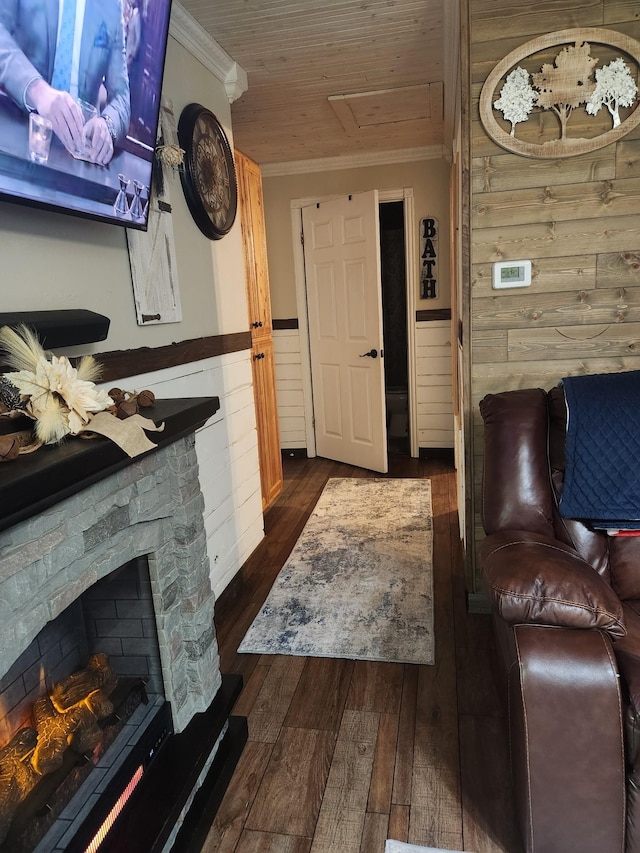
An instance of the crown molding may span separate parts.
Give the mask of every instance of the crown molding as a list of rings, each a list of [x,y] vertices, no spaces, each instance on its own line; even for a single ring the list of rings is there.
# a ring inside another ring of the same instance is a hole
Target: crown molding
[[[371,167],[433,159],[446,159],[446,151],[444,145],[433,145],[413,148],[374,152],[361,152],[347,155],[323,158],[275,163],[261,164],[262,177],[271,177],[367,167]]]
[[[169,32],[186,50],[212,73],[224,86],[230,103],[232,103],[248,89],[248,79],[245,71],[206,31],[187,11],[177,0],[173,0],[172,5]]]

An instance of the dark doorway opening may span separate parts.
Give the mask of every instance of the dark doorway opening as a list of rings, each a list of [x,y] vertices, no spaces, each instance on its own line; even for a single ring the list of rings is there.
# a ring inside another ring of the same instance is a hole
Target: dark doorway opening
[[[402,201],[380,203],[379,208],[381,266],[383,314],[385,387],[388,448],[389,453],[410,454],[409,430],[407,310],[404,205]]]

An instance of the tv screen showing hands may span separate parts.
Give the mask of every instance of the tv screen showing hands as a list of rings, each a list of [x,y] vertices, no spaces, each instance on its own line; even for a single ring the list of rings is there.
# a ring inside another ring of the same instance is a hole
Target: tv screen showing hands
[[[10,3],[0,2],[0,198],[48,207],[136,228],[145,228],[158,120],[171,0],[36,0],[14,0]],[[123,187],[132,187],[131,199],[122,197]]]

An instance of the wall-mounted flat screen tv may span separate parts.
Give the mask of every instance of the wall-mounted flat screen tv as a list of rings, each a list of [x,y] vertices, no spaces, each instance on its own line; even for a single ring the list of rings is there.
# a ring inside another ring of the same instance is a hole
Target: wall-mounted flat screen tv
[[[171,0],[0,0],[0,199],[34,205],[140,229],[146,228],[170,14]]]

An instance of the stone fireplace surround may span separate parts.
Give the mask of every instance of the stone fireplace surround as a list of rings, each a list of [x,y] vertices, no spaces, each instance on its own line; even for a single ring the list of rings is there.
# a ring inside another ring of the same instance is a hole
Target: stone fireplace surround
[[[174,732],[183,733],[195,718],[210,710],[222,686],[214,624],[214,598],[210,583],[203,515],[204,503],[199,484],[194,432],[220,407],[217,398],[192,399],[159,401],[150,413],[152,420],[165,423],[165,432],[153,434],[159,449],[132,460],[108,441],[71,439],[58,448],[46,448],[0,467],[0,508],[3,530],[0,534],[0,621],[3,641],[0,650],[0,678],[48,622],[55,618],[93,584],[139,556],[148,560],[165,696],[170,703]],[[166,839],[161,849],[171,849]]]

